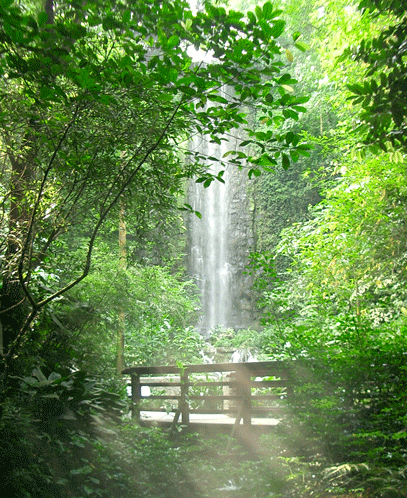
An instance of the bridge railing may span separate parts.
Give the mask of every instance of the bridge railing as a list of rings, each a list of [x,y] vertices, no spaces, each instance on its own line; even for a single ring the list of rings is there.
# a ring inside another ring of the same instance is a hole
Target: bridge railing
[[[183,424],[190,424],[192,414],[227,414],[235,417],[235,424],[251,425],[254,416],[276,416],[281,402],[292,394],[292,385],[289,368],[286,363],[274,361],[264,362],[232,363],[189,365],[184,367],[172,366],[146,366],[130,367],[123,370],[123,375],[130,375],[131,381],[132,417],[139,419],[141,410],[168,411],[163,405],[170,403],[175,405],[174,424],[181,417]],[[158,403],[158,408],[149,408],[145,403],[147,399],[149,403]],[[151,390],[149,394],[143,393],[145,386]]]

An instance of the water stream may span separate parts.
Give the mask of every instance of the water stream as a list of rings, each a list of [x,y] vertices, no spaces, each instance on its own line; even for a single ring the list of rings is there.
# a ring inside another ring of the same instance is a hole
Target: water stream
[[[194,278],[200,290],[202,313],[197,328],[205,336],[217,326],[236,329],[248,327],[253,322],[253,302],[251,288],[251,278],[244,274],[249,254],[253,249],[252,218],[247,190],[247,175],[245,171],[229,167],[225,172],[223,177],[225,184],[215,180],[207,189],[200,183],[191,182],[188,198],[189,204],[203,215],[201,219],[195,216],[190,219],[188,230],[189,262],[189,272]],[[191,151],[198,151],[207,157],[220,158],[234,145],[223,141],[221,145],[210,143],[206,137],[196,136],[190,144]],[[207,160],[207,166],[211,173],[218,174],[222,167],[215,160]]]
[[[231,307],[230,296],[231,275],[230,258],[229,210],[228,171],[224,174],[225,185],[218,181],[213,181],[209,188],[204,188],[202,183],[192,183],[189,193],[193,208],[201,213],[202,218],[194,217],[191,223],[190,230],[191,251],[190,262],[191,268],[201,293],[202,314],[198,329],[204,332],[211,330],[217,325],[229,326],[229,311]],[[226,150],[224,145],[212,144],[198,135],[192,142],[191,148],[211,157],[221,158]],[[208,170],[217,175],[221,168],[218,164],[208,161]]]

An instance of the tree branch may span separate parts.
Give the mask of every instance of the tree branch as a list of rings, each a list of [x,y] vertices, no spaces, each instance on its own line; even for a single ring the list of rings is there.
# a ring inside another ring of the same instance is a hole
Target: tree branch
[[[50,296],[37,303],[37,311],[81,282],[89,273],[91,265],[91,258],[94,244],[100,228],[113,208],[118,202],[121,196],[133,181],[136,176],[149,157],[158,147],[165,136],[178,111],[183,103],[183,99],[182,98],[176,107],[157,140],[147,151],[136,167],[119,189],[113,199],[101,214],[99,220],[96,225],[90,238],[86,259],[85,266],[82,274],[64,287]],[[134,158],[134,154],[127,162],[126,167]]]
[[[33,207],[28,228],[23,245],[18,266],[18,274],[19,282],[23,291],[30,303],[33,309],[37,307],[37,305],[32,295],[27,286],[23,272],[24,272],[24,262],[27,251],[30,245],[30,242],[37,213],[45,188],[48,177],[58,153],[77,117],[79,112],[79,105],[75,110],[73,117],[66,127],[52,155],[45,171],[39,188],[37,197]]]

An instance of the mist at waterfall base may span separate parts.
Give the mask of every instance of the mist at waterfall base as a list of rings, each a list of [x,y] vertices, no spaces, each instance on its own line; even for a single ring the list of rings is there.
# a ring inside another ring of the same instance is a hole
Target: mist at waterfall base
[[[253,322],[254,303],[251,290],[252,284],[251,277],[245,273],[249,255],[253,249],[252,218],[247,190],[247,173],[236,168],[225,168],[223,177],[224,183],[214,180],[207,189],[201,183],[191,182],[188,193],[188,201],[195,211],[201,212],[202,218],[192,215],[188,221],[188,271],[195,281],[200,293],[201,303],[201,316],[196,328],[206,338],[217,327],[239,329],[248,328]],[[221,159],[228,150],[235,149],[241,137],[221,141],[221,144],[210,142],[208,138],[196,135],[191,142],[190,148],[192,152],[198,152],[208,158],[207,163],[208,172],[217,175],[223,168],[215,159]]]

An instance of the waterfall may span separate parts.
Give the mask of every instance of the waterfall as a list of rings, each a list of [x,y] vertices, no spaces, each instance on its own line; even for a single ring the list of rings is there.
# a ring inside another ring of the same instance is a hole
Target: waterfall
[[[244,271],[248,261],[249,252],[253,251],[252,216],[247,188],[248,184],[247,173],[236,168],[228,168],[223,175],[224,183],[214,180],[208,188],[204,188],[202,183],[191,182],[189,188],[188,201],[191,206],[202,215],[201,219],[195,216],[188,222],[188,247],[189,253],[188,264],[189,272],[194,278],[200,291],[202,313],[197,328],[205,336],[218,325],[228,328],[245,328],[253,323],[253,298],[251,290],[251,277],[247,276]],[[190,148],[191,152],[197,152],[209,158],[221,158],[233,145],[229,142],[218,144],[209,142],[207,137],[197,136],[191,141]],[[222,168],[215,160],[207,159],[208,171],[217,175]]]
[[[215,180],[208,188],[204,188],[202,183],[191,183],[190,194],[193,209],[201,213],[202,218],[195,217],[191,224],[191,267],[201,292],[202,316],[198,328],[203,331],[210,331],[217,325],[227,326],[229,319],[228,313],[231,307],[230,298],[230,267],[229,260],[230,250],[229,246],[228,219],[229,210],[228,171],[226,171],[223,177],[225,184]],[[208,157],[221,158],[226,150],[223,144],[221,145],[210,143],[203,137],[198,136],[192,141],[191,150],[197,150]],[[214,161],[208,160],[207,164],[209,173],[218,174],[221,167]]]

